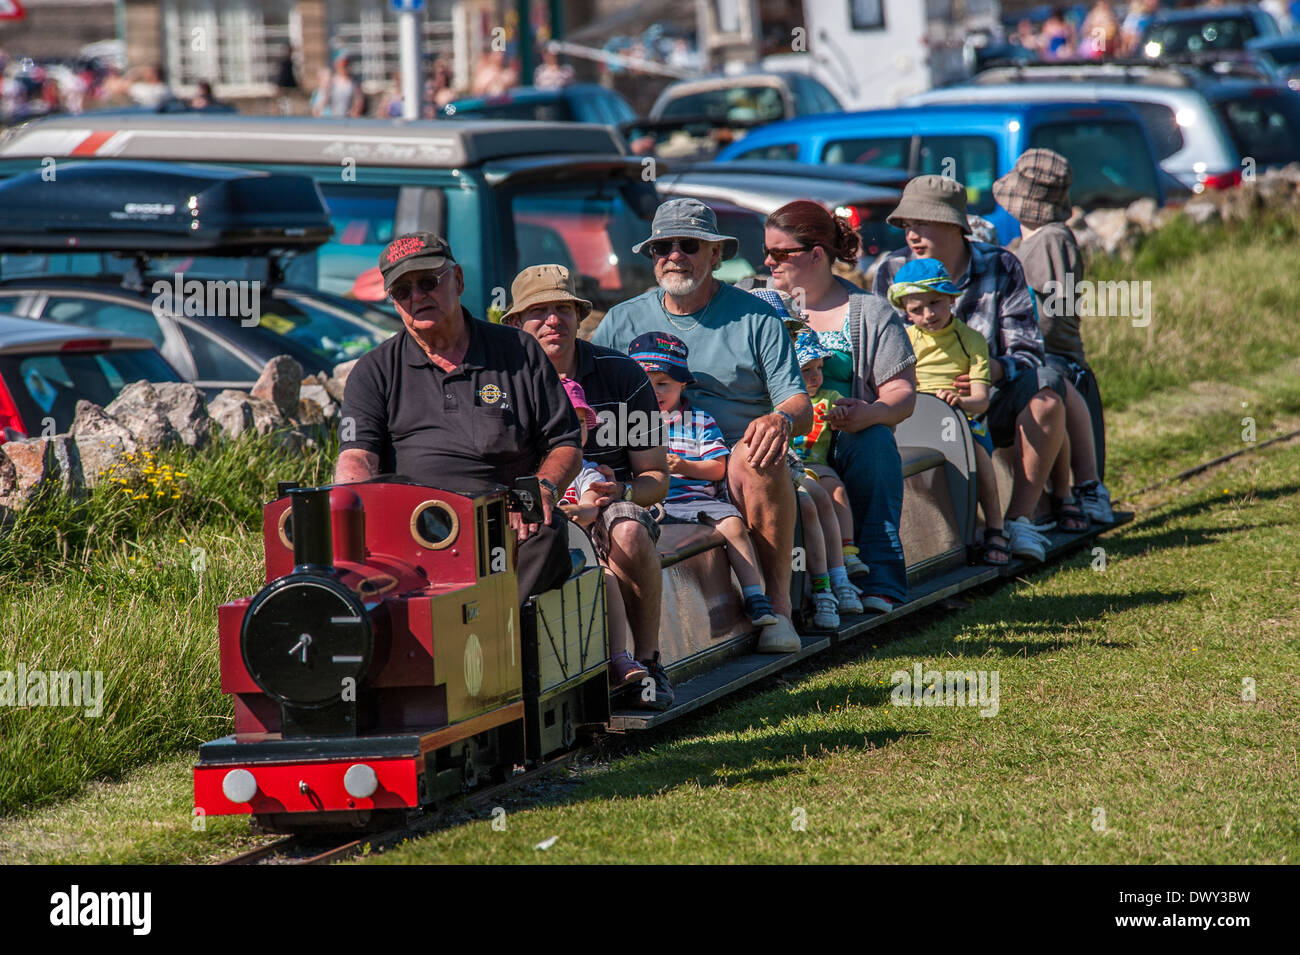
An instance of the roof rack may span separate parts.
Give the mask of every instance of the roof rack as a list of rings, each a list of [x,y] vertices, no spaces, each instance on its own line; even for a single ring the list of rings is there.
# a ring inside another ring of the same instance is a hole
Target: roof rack
[[[1017,82],[1029,79],[1036,81],[1052,76],[1059,76],[1063,79],[1085,78],[1089,81],[1101,82],[1114,81],[1139,83],[1177,88],[1185,88],[1195,85],[1195,78],[1171,63],[1143,59],[1114,59],[1105,61],[1079,60],[1066,60],[998,66],[983,70],[972,78],[974,85],[988,85]]]
[[[334,231],[317,185],[305,176],[172,163],[104,161],[72,164],[44,163],[42,170],[0,181],[0,252],[97,252],[201,254],[212,256],[278,256],[315,248],[328,240]]]

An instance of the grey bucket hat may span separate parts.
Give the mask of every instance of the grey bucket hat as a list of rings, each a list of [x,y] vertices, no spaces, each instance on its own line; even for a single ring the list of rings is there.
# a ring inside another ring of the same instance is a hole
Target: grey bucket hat
[[[653,220],[651,236],[634,246],[632,250],[634,254],[650,254],[649,247],[651,242],[663,239],[692,237],[705,241],[722,242],[722,260],[728,260],[738,253],[738,242],[736,238],[718,233],[716,214],[710,207],[698,199],[688,198],[679,198],[667,201],[658,207]]]
[[[913,220],[955,225],[965,234],[970,234],[971,230],[967,218],[967,200],[965,187],[955,180],[937,175],[924,175],[913,178],[905,186],[898,206],[886,219],[888,224],[898,227],[900,221]]]

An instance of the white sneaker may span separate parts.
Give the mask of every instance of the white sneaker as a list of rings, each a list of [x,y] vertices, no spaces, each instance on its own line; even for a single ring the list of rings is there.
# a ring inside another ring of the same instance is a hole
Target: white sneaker
[[[1092,521],[1099,523],[1112,523],[1116,520],[1111,505],[1110,495],[1106,486],[1097,480],[1083,485],[1076,486],[1073,491],[1082,509]]]
[[[838,609],[840,613],[859,614],[864,613],[858,590],[850,583],[845,583],[831,586],[838,604]]]
[[[802,649],[802,643],[789,618],[778,614],[776,623],[762,629],[756,648],[759,653],[783,653],[796,652]]]
[[[1039,561],[1046,560],[1046,540],[1035,528],[1029,518],[1023,516],[1011,521],[1005,522],[1005,528],[1013,555]]]
[[[815,611],[812,619],[813,625],[819,629],[828,630],[835,630],[839,628],[840,622],[837,598],[833,592],[823,591],[813,593],[813,600]]]

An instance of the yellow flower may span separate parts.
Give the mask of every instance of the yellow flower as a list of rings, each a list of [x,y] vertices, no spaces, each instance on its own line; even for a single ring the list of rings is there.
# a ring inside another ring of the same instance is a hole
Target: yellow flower
[[[184,538],[180,538],[179,541],[181,544],[187,543],[187,539]]]

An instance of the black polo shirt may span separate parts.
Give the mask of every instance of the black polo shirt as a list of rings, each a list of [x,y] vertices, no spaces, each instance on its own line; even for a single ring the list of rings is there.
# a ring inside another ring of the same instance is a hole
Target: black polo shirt
[[[360,358],[347,379],[339,428],[356,427],[350,439],[341,441],[340,450],[359,449],[378,454],[380,473],[396,473],[426,484],[457,490],[482,491],[496,484],[511,486],[516,478],[534,473],[547,453],[561,446],[579,447],[579,422],[551,362],[535,339],[515,329],[476,320],[465,311],[470,338],[466,356],[459,367],[448,373],[434,365],[408,331],[398,333]]]
[[[611,467],[618,481],[629,481],[633,476],[627,451],[651,449],[666,445],[666,436],[654,391],[646,373],[637,362],[623,353],[579,339],[576,343],[576,377],[584,392],[588,403],[602,420],[596,431],[589,431],[584,453],[585,460]]]

